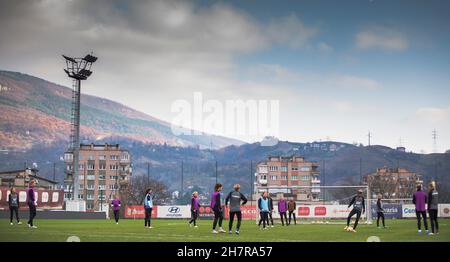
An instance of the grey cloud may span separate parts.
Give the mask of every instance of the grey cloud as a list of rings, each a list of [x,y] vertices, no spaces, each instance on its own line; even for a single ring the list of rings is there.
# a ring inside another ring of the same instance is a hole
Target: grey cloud
[[[380,49],[398,51],[403,51],[409,47],[409,43],[406,37],[402,33],[398,32],[393,29],[377,26],[363,30],[357,33],[355,37],[355,44],[357,48],[362,49]]]
[[[259,23],[252,16],[229,5],[220,3],[204,6],[198,6],[188,1],[83,1],[42,0],[38,1],[0,1],[0,69],[14,70],[38,76],[54,82],[69,85],[71,81],[64,75],[61,54],[74,56],[93,51],[100,58],[94,65],[94,75],[83,85],[83,92],[108,98],[128,105],[136,109],[165,120],[171,121],[170,105],[174,100],[185,97],[190,100],[194,91],[202,91],[205,97],[225,99],[230,97],[249,98],[269,95],[274,98],[282,92],[265,84],[241,81],[236,75],[238,68],[234,60],[239,54],[263,51],[275,44],[285,45],[296,48],[304,46],[316,33],[316,29],[311,29],[294,16],[276,19],[268,24]]]
[[[249,15],[226,4],[216,3],[210,6],[196,6],[190,1],[134,1],[130,4],[123,1],[74,1],[42,0],[40,1],[1,1],[0,18],[2,37],[0,41],[0,67],[35,74],[61,82],[65,81],[60,69],[60,54],[81,55],[92,50],[101,58],[96,65],[101,73],[96,73],[109,90],[119,89],[117,82],[133,83],[135,89],[142,90],[144,86],[153,85],[173,91],[180,88],[193,90],[204,87],[202,77],[211,83],[218,82],[231,82],[235,69],[233,58],[242,53],[260,51],[274,43],[298,46],[305,43],[315,33],[315,29],[309,29],[295,15],[273,21],[268,25],[261,25]],[[193,81],[172,81],[184,77]],[[220,84],[208,84],[209,88]],[[184,82],[181,88],[179,82]]]
[[[273,20],[269,23],[267,30],[267,34],[270,39],[274,42],[280,44],[286,44],[292,48],[297,48],[304,47],[305,44],[319,33],[318,29],[314,27],[306,26],[297,16],[292,14],[292,15]]]

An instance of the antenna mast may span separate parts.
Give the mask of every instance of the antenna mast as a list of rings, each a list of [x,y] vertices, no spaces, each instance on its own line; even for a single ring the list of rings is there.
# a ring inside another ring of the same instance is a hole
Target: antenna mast
[[[433,146],[433,153],[437,153],[438,149],[437,151],[437,132],[435,128],[432,132]]]

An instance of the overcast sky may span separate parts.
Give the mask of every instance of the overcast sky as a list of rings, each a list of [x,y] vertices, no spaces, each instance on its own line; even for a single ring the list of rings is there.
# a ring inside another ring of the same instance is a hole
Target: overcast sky
[[[173,102],[178,99],[193,101],[193,92],[202,92],[205,100],[248,99],[280,100],[280,139],[301,142],[325,140],[367,143],[368,130],[373,134],[372,143],[396,147],[401,143],[407,150],[433,152],[432,130],[436,128],[438,135],[438,151],[442,152],[450,148],[450,1],[291,1],[74,1],[50,0],[40,1],[0,0],[0,69],[17,71],[37,76],[69,87],[70,81],[61,69],[64,65],[61,55],[77,56],[92,51],[100,58],[94,65],[94,73],[83,85],[83,92],[111,99],[163,120],[170,121],[176,116],[170,109]],[[236,137],[251,142],[259,137]]]

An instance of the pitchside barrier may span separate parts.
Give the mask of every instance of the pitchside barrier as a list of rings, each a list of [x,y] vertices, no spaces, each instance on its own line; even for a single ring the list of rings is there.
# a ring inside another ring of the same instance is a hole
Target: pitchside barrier
[[[333,223],[333,220],[341,220],[346,219],[351,209],[347,205],[325,204],[306,205],[298,204],[295,211],[296,217],[299,221],[303,221],[307,220],[312,221],[325,222]],[[170,218],[186,219],[190,218],[190,205],[169,205],[165,206],[159,205],[152,208],[152,218],[157,218],[172,219]],[[415,218],[415,207],[411,204],[406,204],[388,203],[383,205],[385,217],[388,219]],[[257,201],[249,201],[248,204],[241,207],[242,217],[243,220],[254,220],[258,218],[259,211],[256,205]],[[145,211],[142,205],[134,206],[125,206],[125,218],[138,219],[143,219],[145,216]],[[199,219],[214,219],[214,214],[209,206],[201,206],[199,212]],[[450,204],[439,204],[439,211],[438,216],[444,218],[450,218]],[[278,208],[275,206],[272,215],[274,220],[279,220],[280,216],[278,212]],[[374,203],[372,206],[372,217],[376,219],[376,208]],[[229,211],[226,206],[224,209],[224,218],[228,219],[229,215]],[[370,201],[377,203],[372,198]],[[364,214],[363,219],[367,218]]]
[[[281,196],[287,201],[294,200],[296,204],[295,216],[299,223],[343,223],[342,220],[346,218],[353,207],[348,207],[351,200],[356,194],[358,190],[362,190],[365,201],[365,206],[367,211],[372,210],[372,204],[369,199],[370,193],[368,186],[361,185],[351,186],[324,186],[315,185],[311,186],[256,186],[255,191],[258,199],[262,193],[267,192],[273,200],[273,206],[272,217],[275,221],[280,219],[280,215],[278,211],[278,204]],[[372,212],[366,212],[361,215],[361,222],[371,224],[372,222]],[[259,210],[255,218],[256,223],[259,223],[260,215]],[[289,212],[287,216],[289,220]],[[353,219],[357,217],[354,215]]]
[[[415,210],[415,206],[412,204],[406,204],[402,205],[402,218],[415,218],[416,216]],[[438,204],[438,217],[446,218],[450,217],[450,204]]]
[[[412,202],[412,199],[381,199],[382,207],[384,211],[385,218],[397,219],[404,218],[416,218],[415,206]],[[450,204],[438,204],[438,217],[450,217]],[[371,199],[372,205],[372,215],[375,219],[377,215],[376,205],[377,199]]]
[[[152,212],[152,218],[174,218],[185,219],[191,217],[190,205],[159,205],[153,207]],[[125,218],[137,219],[141,219],[145,217],[145,211],[143,205],[138,205],[128,206],[128,204],[125,208]],[[246,220],[254,220],[256,215],[256,206],[252,205],[245,205],[241,207],[242,218]],[[214,219],[214,213],[212,209],[208,206],[200,206],[198,219]],[[224,215],[225,219],[228,219],[229,215],[228,209],[226,206],[224,209]]]
[[[42,209],[51,210],[51,209],[60,210],[63,208],[64,198],[64,194],[63,190],[53,190],[35,189],[35,197],[37,204],[38,209]],[[8,197],[10,193],[10,188],[0,188],[0,210],[4,210],[9,209],[8,202]],[[27,198],[27,189],[23,188],[16,188],[16,192],[19,196],[20,209],[28,209],[28,205],[26,204]]]
[[[37,220],[44,219],[107,219],[107,212],[80,212],[76,211],[54,210],[37,210]],[[24,221],[28,220],[29,214],[29,210],[19,210],[19,216],[23,222]],[[10,210],[4,210],[0,212],[0,219],[9,219],[10,214]]]

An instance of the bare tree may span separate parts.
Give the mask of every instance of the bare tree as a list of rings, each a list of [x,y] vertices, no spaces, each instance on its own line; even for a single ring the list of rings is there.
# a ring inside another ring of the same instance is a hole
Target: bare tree
[[[127,198],[127,204],[132,205],[141,205],[145,196],[145,193],[148,188],[152,189],[154,194],[156,194],[155,203],[160,204],[164,202],[169,196],[166,185],[159,181],[153,179],[149,179],[146,177],[141,175],[137,175],[132,177],[131,182],[124,193],[126,194]]]
[[[395,196],[397,185],[398,181],[397,182],[397,177],[387,176],[378,175],[373,177],[367,181],[368,185],[371,190],[372,193],[378,194],[378,193],[382,194],[383,198],[390,198]]]
[[[348,204],[351,198],[356,194],[357,190],[357,188],[339,188],[335,189],[330,192],[333,198],[334,199],[340,202],[340,204]],[[359,184],[355,178],[356,177],[347,176],[349,177],[344,178],[341,184],[339,185],[346,186],[352,186],[357,185]]]
[[[436,189],[439,193],[439,203],[446,203],[450,202],[450,188],[449,184],[445,183],[440,183],[438,182],[436,186]]]

